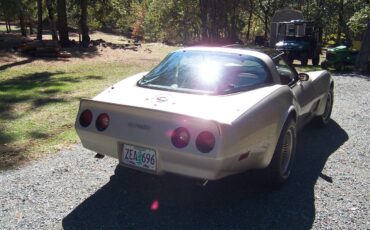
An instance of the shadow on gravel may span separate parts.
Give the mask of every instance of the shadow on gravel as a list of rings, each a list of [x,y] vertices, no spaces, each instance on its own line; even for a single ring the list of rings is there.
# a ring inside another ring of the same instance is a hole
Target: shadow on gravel
[[[193,180],[172,175],[167,175],[160,177],[140,173],[117,166],[115,173],[111,178],[109,182],[84,201],[62,220],[64,229],[310,229],[315,219],[315,209],[314,186],[319,177],[323,178],[327,183],[338,183],[331,179],[331,175],[322,175],[322,170],[329,156],[335,152],[342,144],[348,140],[348,134],[333,120],[327,127],[323,128],[306,127],[299,135],[296,162],[292,177],[284,186],[276,190],[267,190],[253,185],[253,176],[249,173],[233,176],[217,181],[209,182],[206,187],[196,186]]]

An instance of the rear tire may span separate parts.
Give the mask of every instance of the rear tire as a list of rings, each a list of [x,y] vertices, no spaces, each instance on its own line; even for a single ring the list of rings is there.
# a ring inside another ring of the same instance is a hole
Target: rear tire
[[[262,176],[261,180],[262,184],[275,187],[280,185],[284,183],[288,178],[291,173],[292,168],[295,156],[296,142],[296,125],[295,121],[291,118],[289,118],[284,125],[277,144],[273,157],[268,167],[262,171]]]
[[[301,66],[306,66],[308,62],[308,55],[305,51],[305,53],[301,53],[300,60],[301,62]]]
[[[338,71],[343,71],[344,69],[344,64],[340,63],[338,63],[334,65],[335,70]]]
[[[315,54],[312,60],[312,64],[315,66],[319,65],[320,59],[320,55],[319,54]]]
[[[322,63],[321,61],[321,68],[326,70],[326,68],[327,70],[329,66],[327,61],[325,59]]]
[[[334,96],[333,89],[331,88],[328,93],[326,101],[325,109],[323,114],[315,118],[315,121],[317,125],[322,127],[327,125],[329,122],[331,118],[332,109],[334,100]]]
[[[294,57],[290,54],[288,55],[287,56],[287,61],[289,64],[293,64],[294,60]]]

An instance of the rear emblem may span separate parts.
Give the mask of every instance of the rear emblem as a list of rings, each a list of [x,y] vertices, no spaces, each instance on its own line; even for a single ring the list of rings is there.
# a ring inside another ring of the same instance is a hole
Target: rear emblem
[[[164,103],[168,102],[172,100],[172,95],[166,94],[160,94],[162,95],[158,95],[152,98],[151,101],[152,103],[157,104]]]
[[[150,130],[151,128],[151,126],[145,124],[133,123],[129,122],[128,125],[128,126],[132,128],[136,128],[146,130]]]
[[[159,96],[156,98],[156,102],[160,103],[168,101],[168,98],[165,96]]]

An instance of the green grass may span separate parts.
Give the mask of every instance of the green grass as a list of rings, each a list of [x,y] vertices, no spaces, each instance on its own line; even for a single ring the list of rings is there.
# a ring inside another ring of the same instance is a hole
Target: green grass
[[[14,33],[20,33],[20,27],[19,27],[15,25],[11,25],[11,32]],[[2,22],[0,25],[0,32],[6,32],[6,29],[5,22]]]
[[[319,66],[315,66],[309,65],[306,66],[294,65],[296,69],[300,74],[300,72],[304,72],[308,73],[306,72],[317,71],[321,70],[323,69]]]
[[[126,61],[106,60],[91,58],[87,60],[68,61],[64,63],[51,61],[43,62],[31,59],[0,65],[0,170],[10,168],[39,157],[67,147],[77,142],[78,138],[74,130],[74,123],[80,99],[92,97],[107,87],[124,78],[133,74],[151,69],[161,59],[174,48],[162,46],[152,47],[152,54],[135,54]],[[148,56],[143,62],[143,56]]]

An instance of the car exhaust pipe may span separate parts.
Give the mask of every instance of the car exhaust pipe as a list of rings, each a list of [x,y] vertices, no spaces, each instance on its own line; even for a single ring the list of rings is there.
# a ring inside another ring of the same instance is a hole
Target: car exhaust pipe
[[[100,153],[98,153],[93,157],[100,159],[101,159],[105,157],[106,156]]]
[[[202,180],[199,180],[195,183],[199,186],[205,187],[207,184],[209,180],[205,179],[200,179]]]

